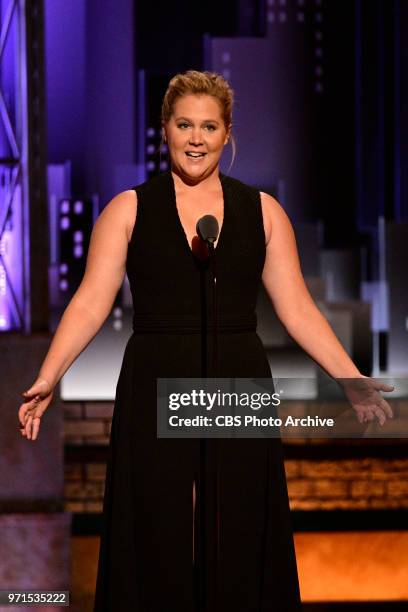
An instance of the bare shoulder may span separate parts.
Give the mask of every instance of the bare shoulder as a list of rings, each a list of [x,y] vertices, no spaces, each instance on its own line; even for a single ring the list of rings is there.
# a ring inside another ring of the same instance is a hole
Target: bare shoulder
[[[108,203],[101,212],[100,217],[104,217],[105,222],[114,226],[120,226],[126,232],[127,242],[129,242],[132,234],[137,212],[137,194],[134,189],[130,189],[121,192],[114,196]]]
[[[267,245],[270,241],[273,230],[277,233],[292,233],[292,226],[287,214],[280,203],[272,196],[264,192],[260,192],[262,210],[265,233],[266,241]]]

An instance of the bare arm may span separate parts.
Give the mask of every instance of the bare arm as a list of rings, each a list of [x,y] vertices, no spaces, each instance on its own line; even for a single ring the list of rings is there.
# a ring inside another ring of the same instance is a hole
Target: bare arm
[[[262,278],[264,286],[280,320],[293,339],[333,378],[350,378],[362,376],[334,333],[328,322],[318,309],[305,284],[301,270],[293,229],[289,219],[280,204],[271,196],[261,192],[261,199],[267,245],[265,262]]]
[[[41,418],[53,398],[53,389],[66,371],[97,333],[109,314],[125,274],[128,245],[136,217],[137,207],[136,191],[128,190],[117,195],[109,202],[100,215],[93,229],[89,248],[85,273],[82,282],[64,312],[39,373],[38,377],[32,386],[23,393],[24,403],[20,406],[18,414],[21,425],[21,434],[34,441],[38,438]]]
[[[108,316],[124,278],[130,226],[136,215],[136,193],[133,189],[118,194],[108,203],[99,216],[93,228],[87,259],[86,268],[82,282],[65,310],[39,373],[39,377],[45,379],[53,389],[69,367],[95,336]]]

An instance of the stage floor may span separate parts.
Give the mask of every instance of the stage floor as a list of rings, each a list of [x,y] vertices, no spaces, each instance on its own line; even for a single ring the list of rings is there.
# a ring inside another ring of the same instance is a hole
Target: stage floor
[[[302,600],[305,612],[379,612],[408,611],[408,531],[374,531],[372,532],[343,532],[295,533],[295,543]],[[84,537],[72,537],[72,560],[71,609],[75,612],[92,612],[99,544],[99,538],[94,536]]]

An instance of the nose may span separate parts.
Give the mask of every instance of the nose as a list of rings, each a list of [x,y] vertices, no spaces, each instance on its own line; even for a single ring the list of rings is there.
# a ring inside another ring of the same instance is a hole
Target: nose
[[[198,145],[202,144],[202,140],[200,128],[196,127],[198,128],[193,128],[190,137],[189,143],[193,145],[200,146]]]

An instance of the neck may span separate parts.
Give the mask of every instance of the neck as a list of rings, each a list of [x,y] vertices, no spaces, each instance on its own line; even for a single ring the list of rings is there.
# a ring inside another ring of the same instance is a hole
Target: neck
[[[204,189],[206,190],[211,189],[215,189],[219,187],[220,179],[219,170],[218,165],[210,174],[202,178],[193,178],[180,173],[178,169],[172,168],[171,171],[174,183],[176,189],[180,190],[192,188],[196,188],[198,190]]]

